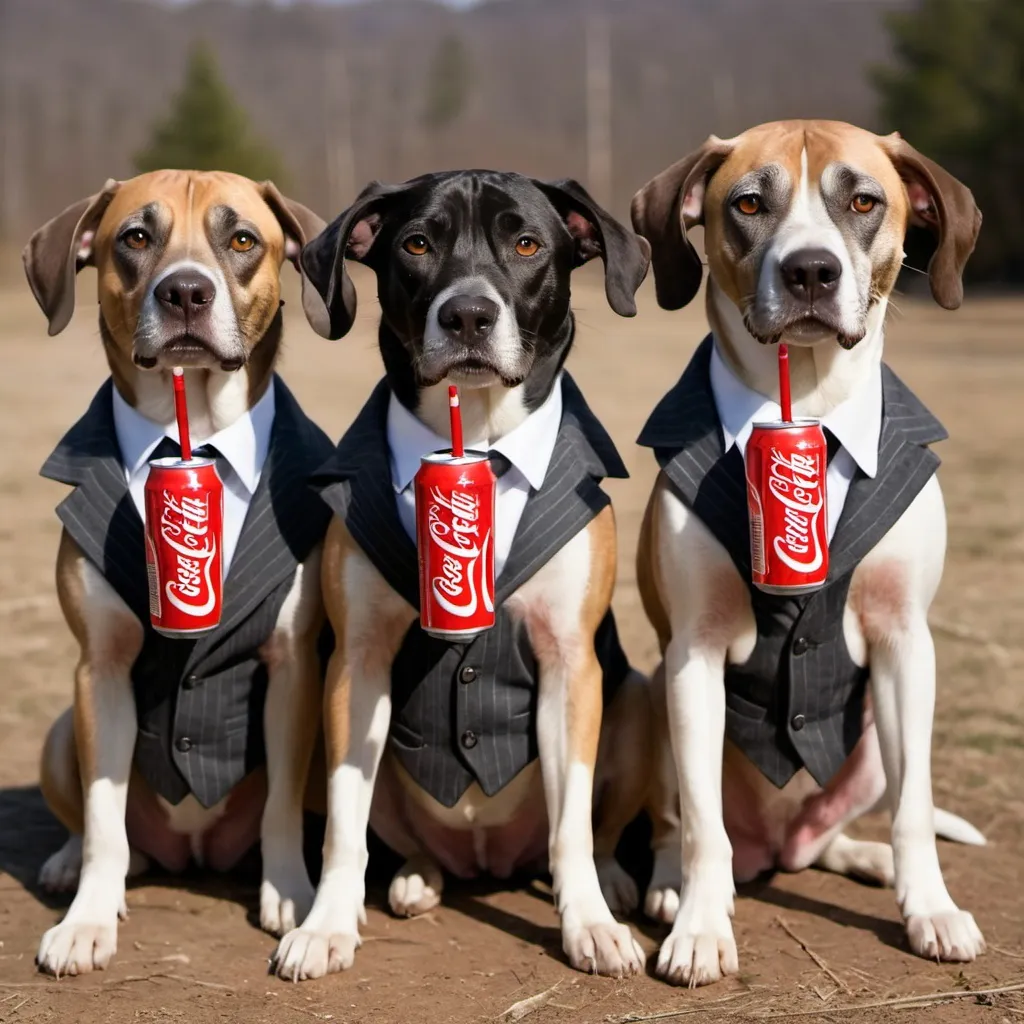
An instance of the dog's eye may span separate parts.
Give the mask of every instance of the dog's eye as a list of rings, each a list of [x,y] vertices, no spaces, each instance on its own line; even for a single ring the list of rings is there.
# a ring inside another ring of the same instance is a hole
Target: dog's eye
[[[738,211],[745,215],[754,215],[761,211],[761,202],[760,197],[754,194],[742,195],[737,199],[734,205]]]
[[[530,236],[522,236],[517,240],[516,247],[516,251],[520,256],[527,257],[535,255],[539,251],[540,243]]]
[[[403,242],[403,247],[407,253],[417,256],[421,256],[426,254],[430,248],[429,243],[425,236],[419,235],[412,235]]]
[[[865,214],[870,212],[876,205],[877,201],[874,197],[864,194],[859,194],[854,197],[851,203],[851,208],[855,213]]]
[[[232,237],[230,243],[232,250],[239,252],[246,252],[252,249],[256,245],[255,238],[251,233],[244,231],[238,231]]]
[[[125,231],[121,236],[120,240],[128,247],[135,250],[142,250],[146,248],[150,240],[148,235],[144,230],[136,228]]]

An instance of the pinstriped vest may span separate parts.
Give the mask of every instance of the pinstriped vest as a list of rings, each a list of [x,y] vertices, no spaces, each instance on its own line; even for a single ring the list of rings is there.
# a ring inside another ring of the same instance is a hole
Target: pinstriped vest
[[[491,797],[536,758],[537,663],[525,627],[507,612],[505,601],[611,502],[598,483],[602,478],[628,475],[611,441],[567,373],[562,376],[563,415],[552,458],[542,488],[529,496],[507,561],[495,584],[496,626],[468,643],[451,643],[427,636],[416,621],[410,626],[392,668],[392,721],[388,746],[418,784],[445,806],[452,807],[474,781]],[[415,608],[419,607],[417,550],[399,520],[391,477],[385,424],[390,390],[382,380],[326,465],[316,473],[313,483],[390,586]],[[624,679],[629,668],[610,609],[594,638],[602,669],[605,703]]]
[[[713,342],[710,336],[703,341],[678,383],[659,403],[643,429],[637,443],[654,449],[661,471],[681,500],[700,518],[729,553],[742,577],[748,582],[757,629],[756,646],[746,663],[726,665],[726,733],[775,786],[783,786],[802,767],[823,787],[834,777],[861,736],[863,703],[869,670],[852,662],[843,634],[842,619],[854,569],[899,519],[938,467],[940,459],[925,446],[948,436],[942,426],[885,364],[882,369],[883,409],[877,474],[873,480],[857,469],[829,550],[830,566],[826,586],[811,594],[793,598],[766,594],[752,587],[744,465],[736,445],[725,452],[721,427],[711,388],[709,369]]]
[[[76,487],[56,509],[65,529],[145,626],[144,644],[131,672],[138,724],[134,764],[151,788],[174,805],[191,793],[207,808],[224,798],[250,771],[264,763],[263,712],[268,672],[257,651],[271,635],[297,569],[325,532],[330,515],[306,484],[311,472],[333,449],[328,437],[306,416],[282,381],[275,374],[275,413],[267,459],[247,514],[225,586],[222,622],[216,630],[196,640],[164,638],[150,624],[142,521],[129,491],[114,428],[111,379],[104,382],[85,415],[72,427],[42,467],[42,475]]]

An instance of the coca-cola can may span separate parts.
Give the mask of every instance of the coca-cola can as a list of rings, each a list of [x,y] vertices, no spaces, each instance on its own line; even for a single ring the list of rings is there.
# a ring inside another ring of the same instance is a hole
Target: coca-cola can
[[[196,458],[186,461],[175,457],[152,460],[145,488],[145,534],[151,623],[157,632],[170,637],[194,637],[210,632],[220,623],[223,601],[223,485],[212,459]]]
[[[494,518],[496,481],[486,453],[468,450],[459,458],[448,452],[437,452],[424,456],[415,478],[415,495],[420,594],[420,625],[426,633],[444,640],[466,641],[494,626]]]
[[[826,490],[827,450],[825,437],[819,421],[812,419],[795,419],[790,422],[755,423],[746,448],[745,459],[750,535],[752,582],[762,591],[775,594],[796,595],[817,590],[825,583],[828,575],[827,504]]]

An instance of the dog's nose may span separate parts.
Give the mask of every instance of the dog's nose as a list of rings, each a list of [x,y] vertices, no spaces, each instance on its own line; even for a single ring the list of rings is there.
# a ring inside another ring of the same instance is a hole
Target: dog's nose
[[[495,302],[483,296],[457,295],[444,302],[438,311],[438,323],[449,337],[466,345],[477,344],[487,339],[498,320],[499,310]]]
[[[200,313],[213,302],[216,292],[214,284],[207,276],[194,271],[184,271],[167,275],[155,288],[155,296],[164,308],[173,315],[187,319]]]
[[[837,289],[842,272],[842,266],[837,256],[825,249],[803,249],[794,252],[783,260],[780,267],[783,280],[788,290],[797,298],[812,304]]]

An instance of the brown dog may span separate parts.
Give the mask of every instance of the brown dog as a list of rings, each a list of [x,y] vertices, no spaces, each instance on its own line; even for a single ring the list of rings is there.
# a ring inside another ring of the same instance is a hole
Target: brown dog
[[[43,794],[72,837],[43,867],[39,882],[49,890],[78,890],[64,921],[44,935],[37,957],[41,969],[60,976],[105,967],[116,949],[117,920],[125,915],[125,877],[152,859],[175,871],[192,859],[224,871],[260,838],[264,869],[259,912],[264,929],[285,932],[304,917],[313,897],[302,854],[302,798],[319,722],[319,670],[316,645],[323,618],[319,589],[319,559],[327,509],[303,486],[304,476],[332,450],[328,440],[304,415],[273,370],[282,331],[279,271],[323,225],[316,216],[275,189],[232,174],[163,171],[115,183],[70,208],[35,232],[24,253],[25,273],[54,335],[65,327],[73,313],[75,273],[86,264],[97,269],[101,337],[112,376],[51,457],[43,474],[76,486],[57,511],[64,525],[57,561],[58,595],[67,621],[81,647],[72,708],[59,717],[46,740],[41,766]],[[163,639],[149,625],[140,505],[149,458],[165,436],[175,440],[169,370],[185,366],[194,441],[211,443],[225,487],[225,587],[222,625],[197,642]]]

